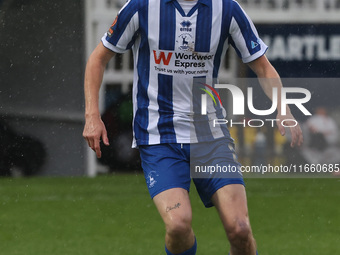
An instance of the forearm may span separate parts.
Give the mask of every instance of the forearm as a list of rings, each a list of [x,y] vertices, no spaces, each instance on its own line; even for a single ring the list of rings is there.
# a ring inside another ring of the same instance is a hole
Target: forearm
[[[107,49],[100,43],[93,52],[89,58],[86,66],[84,83],[85,103],[85,116],[100,116],[99,107],[99,92],[103,78],[105,68],[110,59],[116,54]]]
[[[278,97],[277,98],[277,109],[279,114],[281,114],[281,94],[282,84],[281,79],[279,75],[275,69],[264,56],[262,59],[261,59],[257,62],[254,61],[254,63],[250,64],[250,66],[257,76],[261,86],[265,94],[273,101],[273,95]],[[290,110],[288,106],[286,108],[286,114],[290,113]],[[277,93],[273,93],[273,89],[276,89]]]
[[[85,99],[85,116],[87,117],[89,116],[100,115],[99,110],[99,92],[101,85],[105,68],[102,64],[91,55],[88,62],[86,66],[85,75],[84,87]]]
[[[281,93],[282,83],[279,75],[274,68],[270,63],[266,57],[267,56],[263,56],[252,62],[249,64],[250,68],[255,72],[266,95],[273,101],[273,95],[277,95],[277,109],[278,113],[277,118],[277,125],[281,135],[285,135],[286,131],[282,123],[283,116],[289,116],[287,117],[292,122],[287,122],[290,126],[290,130],[292,138],[291,145],[293,147],[296,145],[301,146],[303,139],[302,132],[300,127],[292,115],[288,106],[286,106],[286,111],[284,115],[283,115],[281,107]],[[273,93],[273,88],[277,88],[277,93]]]
[[[281,96],[282,83],[280,78],[278,74],[276,75],[278,76],[274,77],[272,76],[259,78],[259,81],[264,92],[273,102],[273,96],[276,96],[277,98],[277,110],[280,115],[282,113]],[[287,104],[286,106],[286,114],[290,113],[290,110]],[[277,92],[273,92],[273,91],[275,88]],[[275,70],[274,68],[275,73],[277,73]]]
[[[93,52],[90,57],[88,61],[86,66],[84,83],[85,101],[85,117],[86,119],[83,134],[84,137],[88,143],[89,147],[95,151],[99,159],[101,156],[100,142],[101,137],[105,145],[109,145],[109,141],[107,136],[107,132],[104,124],[100,117],[99,106],[99,92],[101,85],[105,68],[110,59],[114,56],[113,52],[107,49],[100,43]]]

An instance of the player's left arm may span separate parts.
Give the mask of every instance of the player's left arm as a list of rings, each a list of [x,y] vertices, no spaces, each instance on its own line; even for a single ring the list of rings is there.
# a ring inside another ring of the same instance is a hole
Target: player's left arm
[[[247,65],[254,71],[258,78],[262,88],[267,96],[272,100],[272,89],[277,87],[278,95],[278,99],[277,112],[278,110],[277,119],[277,125],[281,135],[285,135],[285,129],[281,123],[285,119],[290,119],[295,120],[295,119],[287,105],[286,111],[286,115],[282,116],[281,105],[281,93],[282,83],[279,75],[275,69],[268,60],[266,56],[264,55],[251,62]],[[301,146],[303,142],[303,137],[301,129],[299,123],[295,127],[290,127],[291,137],[292,137],[291,144],[292,147],[296,146]],[[286,123],[293,126],[294,122],[290,123]]]

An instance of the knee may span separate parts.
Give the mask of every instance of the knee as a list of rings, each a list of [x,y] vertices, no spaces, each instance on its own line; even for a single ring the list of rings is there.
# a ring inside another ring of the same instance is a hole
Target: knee
[[[174,237],[182,237],[186,236],[191,233],[191,219],[188,217],[184,217],[175,217],[170,220],[167,222],[166,227],[166,231],[169,236]]]
[[[230,242],[234,245],[236,245],[244,243],[250,241],[252,238],[252,233],[250,225],[248,221],[246,220],[236,220],[232,226],[228,227],[227,232],[228,238]]]

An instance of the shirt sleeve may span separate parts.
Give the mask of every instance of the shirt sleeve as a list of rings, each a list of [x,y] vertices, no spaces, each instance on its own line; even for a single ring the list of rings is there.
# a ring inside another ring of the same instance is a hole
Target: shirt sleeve
[[[137,33],[139,27],[138,10],[138,6],[137,1],[131,0],[125,4],[119,12],[117,16],[109,29],[104,35],[101,40],[104,46],[109,49],[117,53],[123,53],[130,49],[134,43]]]
[[[268,48],[268,46],[260,39],[256,29],[253,23],[244,11],[236,1],[233,1],[232,8],[232,14],[229,33],[231,37],[230,39],[230,43],[235,49],[238,55],[244,63],[248,63],[264,55]]]

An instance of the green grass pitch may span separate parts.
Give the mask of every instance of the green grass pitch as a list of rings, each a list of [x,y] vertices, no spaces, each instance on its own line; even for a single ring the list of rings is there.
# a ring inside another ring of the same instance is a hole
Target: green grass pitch
[[[143,175],[112,175],[93,178],[54,178],[0,179],[0,255],[100,255],[104,254],[125,255],[164,255],[164,228],[160,218],[148,194]],[[246,179],[249,209],[254,235],[257,241],[260,255],[333,255],[340,254],[340,178],[328,179]],[[192,185],[191,193],[193,212],[193,226],[198,242],[198,255],[226,255],[229,246],[215,209],[205,209],[199,199],[194,187]]]

